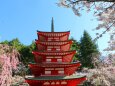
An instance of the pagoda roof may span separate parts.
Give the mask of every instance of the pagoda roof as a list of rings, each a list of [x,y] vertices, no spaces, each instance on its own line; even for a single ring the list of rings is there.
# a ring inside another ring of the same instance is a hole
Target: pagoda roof
[[[50,37],[51,36],[52,37],[53,36],[57,36],[58,37],[70,34],[70,31],[60,32],[49,32],[37,31],[37,34]]]
[[[71,45],[72,41],[73,40],[63,41],[45,41],[43,42],[42,40],[42,42],[38,40],[36,40],[37,45],[38,44],[45,45],[57,45],[58,46],[68,44],[70,43]]]
[[[56,56],[60,56],[61,55],[62,56],[71,54],[76,53],[76,50],[71,50],[73,51],[54,51],[56,52],[52,51],[46,51],[42,52],[38,51],[33,51],[32,53],[35,55],[41,55],[54,56],[55,55]]]
[[[37,68],[38,67],[53,68],[51,67],[55,68],[53,67],[62,67],[60,68],[65,67],[70,67],[74,66],[78,67],[82,64],[79,62],[80,61],[73,63],[62,62],[64,63],[60,62],[61,63],[57,62],[59,63],[31,63],[29,64],[30,68],[33,67]]]
[[[76,79],[82,78],[86,78],[86,76],[84,75],[73,75],[69,76],[45,76],[33,77],[28,77],[30,76],[26,77],[26,79],[31,80],[63,80],[74,79],[78,78]]]

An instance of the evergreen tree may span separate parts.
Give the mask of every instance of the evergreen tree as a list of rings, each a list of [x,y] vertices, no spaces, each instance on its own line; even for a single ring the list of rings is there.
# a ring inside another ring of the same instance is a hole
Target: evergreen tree
[[[94,53],[98,53],[99,52],[96,44],[93,42],[91,37],[87,31],[84,31],[83,38],[82,36],[80,40],[80,44],[79,57],[80,62],[81,60],[82,67],[84,67],[93,68],[94,66],[92,63],[92,54]]]
[[[72,44],[71,45],[70,50],[74,50],[79,51],[80,46],[79,48],[79,42],[77,42],[73,37],[69,39],[72,40]],[[77,52],[74,56],[73,61],[75,61],[79,58],[78,57],[79,52]]]
[[[10,41],[9,40],[9,45],[12,46],[13,46],[13,48],[17,49],[19,52],[24,45],[20,42],[18,38],[16,38],[14,39]]]

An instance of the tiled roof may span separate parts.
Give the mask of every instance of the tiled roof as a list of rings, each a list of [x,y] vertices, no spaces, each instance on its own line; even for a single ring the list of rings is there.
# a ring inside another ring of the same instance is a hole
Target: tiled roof
[[[33,51],[32,53],[36,55],[50,55],[48,56],[53,55],[53,56],[56,55],[65,55],[72,54],[76,52],[75,50],[71,51],[63,51],[51,52],[45,51],[47,52],[41,52]]]
[[[50,36],[48,37],[53,36],[62,36],[66,35],[70,33],[70,31],[64,32],[44,32],[38,31],[38,33],[39,35]]]
[[[81,65],[79,61],[75,63],[66,63],[68,62],[64,63],[65,62],[61,63],[63,62],[57,63],[44,63],[40,64],[32,63],[28,65],[31,67],[54,67],[52,68],[57,67],[65,67],[76,66],[77,67]]]
[[[36,40],[36,43],[44,45],[58,45],[58,46],[70,43],[72,43],[72,41],[71,40],[67,41],[57,41],[59,42],[55,41],[51,42],[53,41],[47,41],[43,42]]]
[[[82,78],[86,76],[80,75],[72,75],[70,76],[45,76],[33,77],[28,77],[25,79],[36,80],[66,80],[71,79]]]

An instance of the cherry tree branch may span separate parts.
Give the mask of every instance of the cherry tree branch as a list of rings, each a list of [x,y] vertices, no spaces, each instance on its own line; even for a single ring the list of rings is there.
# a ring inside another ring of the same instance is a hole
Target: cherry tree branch
[[[115,20],[109,27],[105,27],[108,28],[104,31],[98,36],[94,39],[94,43],[96,41],[101,37],[102,37],[102,35],[106,33],[106,32],[110,30],[110,28],[115,24]]]

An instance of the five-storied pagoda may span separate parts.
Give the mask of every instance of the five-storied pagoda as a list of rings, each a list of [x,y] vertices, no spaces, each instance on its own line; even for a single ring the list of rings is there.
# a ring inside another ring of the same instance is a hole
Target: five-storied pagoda
[[[37,31],[38,36],[38,40],[36,40],[37,51],[33,51],[32,53],[34,54],[35,58],[35,63],[30,63],[29,66],[33,75],[33,77],[26,77],[26,82],[31,86],[76,86],[86,80],[86,77],[84,76],[72,74],[78,69],[78,67],[81,65],[79,61],[73,62],[72,61],[73,58],[76,51],[69,50],[72,43],[72,40],[68,40],[68,39],[70,32],[71,31],[63,32],[54,32],[53,20],[52,18],[51,32],[45,32]]]

